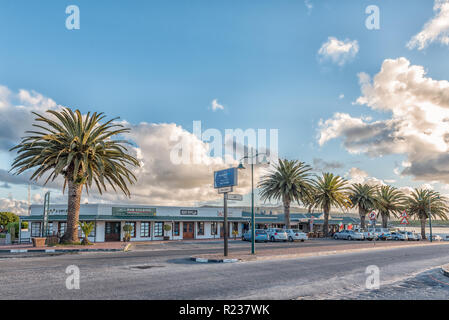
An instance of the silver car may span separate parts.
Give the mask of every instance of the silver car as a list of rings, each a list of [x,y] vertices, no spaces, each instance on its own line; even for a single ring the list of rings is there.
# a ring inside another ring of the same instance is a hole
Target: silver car
[[[337,239],[352,240],[364,240],[365,238],[363,233],[354,231],[352,230],[343,230],[343,231],[335,233],[334,235],[334,239],[339,240]]]
[[[272,242],[278,241],[282,241],[286,242],[288,240],[288,236],[285,230],[284,229],[276,228],[270,228],[266,230],[268,235],[269,240]]]

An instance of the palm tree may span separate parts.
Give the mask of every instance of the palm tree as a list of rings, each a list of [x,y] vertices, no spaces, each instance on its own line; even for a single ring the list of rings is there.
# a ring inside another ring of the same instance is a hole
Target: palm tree
[[[261,199],[270,201],[272,199],[282,201],[284,207],[285,221],[286,228],[290,228],[290,205],[292,201],[299,202],[308,197],[312,182],[310,171],[311,171],[311,167],[303,162],[296,160],[279,159],[279,161],[275,168],[271,170],[268,174],[262,177],[257,187],[261,189]]]
[[[388,185],[379,187],[381,188],[377,190],[376,197],[376,208],[379,212],[382,218],[382,224],[383,228],[387,228],[388,224],[388,220],[392,214],[397,217],[404,209],[404,205],[405,197],[403,193],[397,189]]]
[[[30,179],[36,181],[48,174],[45,184],[49,181],[54,181],[58,176],[62,176],[64,180],[63,192],[68,185],[68,201],[67,230],[63,237],[63,242],[78,242],[78,227],[80,204],[83,186],[88,192],[94,182],[99,192],[107,191],[106,183],[110,185],[115,191],[117,186],[125,195],[131,196],[126,183],[132,184],[137,180],[129,168],[140,165],[138,160],[128,154],[125,145],[129,142],[122,140],[113,140],[112,137],[129,132],[128,128],[114,122],[117,118],[112,119],[102,124],[101,122],[106,116],[102,113],[88,113],[83,117],[79,110],[73,111],[67,107],[60,111],[49,110],[46,112],[57,119],[53,120],[33,112],[37,116],[36,123],[32,125],[41,131],[27,131],[28,136],[23,137],[21,143],[10,150],[17,150],[18,154],[13,163],[11,170],[16,174],[20,174],[29,169],[35,169]]]
[[[328,225],[329,215],[331,207],[337,207],[343,209],[347,209],[351,204],[349,197],[348,190],[347,181],[339,176],[335,176],[331,173],[323,173],[322,177],[318,177],[314,183],[315,195],[315,206],[319,207],[323,210],[324,214],[324,222],[323,229],[325,238],[328,237],[329,230],[328,229]]]
[[[372,186],[365,184],[355,183],[357,184],[352,185],[351,189],[351,193],[349,197],[351,201],[353,207],[357,206],[358,208],[360,218],[361,222],[361,228],[364,229],[365,225],[366,214],[371,210],[375,208],[376,200],[375,193],[377,189],[376,186]]]
[[[426,223],[427,218],[429,218],[429,204],[430,206],[430,213],[433,218],[439,217],[444,220],[448,220],[449,209],[446,198],[441,196],[438,192],[430,190],[424,189],[415,189],[412,193],[407,199],[407,210],[410,216],[420,219],[421,223],[421,234],[423,239],[426,239],[425,229]]]

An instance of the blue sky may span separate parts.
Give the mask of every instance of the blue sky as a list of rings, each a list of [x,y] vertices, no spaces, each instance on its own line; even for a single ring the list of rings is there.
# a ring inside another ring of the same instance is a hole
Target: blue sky
[[[369,116],[376,120],[388,119],[390,114],[352,103],[362,95],[357,74],[363,72],[373,76],[379,72],[384,60],[405,57],[413,65],[423,66],[430,78],[437,80],[449,79],[448,46],[433,42],[424,50],[408,49],[405,44],[435,15],[432,1],[412,0],[383,1],[309,0],[313,7],[309,12],[303,0],[255,1],[173,1],[4,1],[0,1],[0,84],[15,92],[21,89],[37,92],[54,100],[58,104],[86,111],[102,111],[111,116],[118,116],[135,125],[143,121],[150,123],[175,123],[188,131],[192,131],[192,121],[201,120],[204,128],[274,128],[279,129],[279,152],[282,157],[295,158],[311,163],[317,158],[339,162],[345,165],[332,171],[344,175],[354,166],[378,179],[393,180],[396,187],[417,186],[429,181],[413,181],[414,176],[397,176],[392,171],[407,158],[407,153],[380,157],[370,157],[362,153],[350,154],[343,146],[340,138],[318,146],[319,121],[332,118],[335,112],[347,113],[354,117]],[[343,65],[321,60],[318,51],[330,36],[342,40],[356,40],[359,48],[357,54]],[[81,30],[66,30],[65,25],[65,8],[73,3],[80,8]],[[380,30],[368,30],[365,26],[365,7],[376,4],[380,9]],[[26,199],[26,186],[11,183],[10,188],[0,188],[0,198]],[[9,169],[12,154],[0,152],[0,168]],[[225,110],[210,111],[211,102],[216,98]],[[444,184],[435,182],[436,189]]]

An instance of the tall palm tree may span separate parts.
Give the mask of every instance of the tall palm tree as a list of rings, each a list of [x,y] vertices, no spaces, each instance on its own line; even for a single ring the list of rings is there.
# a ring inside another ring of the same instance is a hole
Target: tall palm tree
[[[425,229],[426,223],[427,218],[429,218],[429,203],[430,205],[430,213],[433,218],[437,217],[444,220],[448,220],[449,207],[447,203],[447,199],[443,197],[437,192],[432,190],[422,189],[415,189],[412,193],[407,199],[407,203],[406,207],[409,214],[413,217],[420,219],[421,225],[421,234],[423,239],[426,239]]]
[[[404,209],[404,202],[406,198],[403,193],[394,187],[387,185],[379,187],[381,188],[377,190],[376,197],[376,208],[379,212],[378,213],[382,218],[382,224],[383,228],[387,228],[388,224],[388,220],[392,214],[397,217]]]
[[[335,176],[331,173],[323,173],[321,177],[318,177],[314,183],[315,195],[315,206],[321,208],[324,213],[324,222],[323,226],[324,236],[327,237],[329,232],[328,228],[329,214],[332,207],[337,207],[343,209],[347,209],[351,204],[349,197],[349,189],[346,180],[339,176]]]
[[[285,224],[287,228],[290,228],[290,205],[292,201],[299,202],[308,197],[312,182],[311,175],[311,167],[303,162],[296,160],[279,159],[279,161],[275,168],[271,170],[268,174],[262,177],[258,185],[261,190],[261,199],[266,200],[281,200],[284,206]]]
[[[128,154],[125,145],[129,142],[122,140],[113,140],[112,137],[129,132],[128,128],[114,122],[117,118],[101,123],[106,116],[102,113],[89,113],[83,117],[79,110],[73,111],[67,107],[61,111],[47,111],[55,120],[46,117],[33,112],[37,117],[33,126],[40,129],[37,131],[27,131],[28,136],[23,137],[21,143],[10,150],[17,150],[18,154],[13,163],[11,170],[16,174],[20,174],[29,169],[35,170],[30,179],[36,181],[48,174],[44,184],[50,181],[54,181],[58,176],[62,176],[64,180],[63,192],[68,185],[68,202],[67,229],[63,237],[63,242],[78,242],[78,227],[80,204],[83,186],[88,192],[94,182],[99,192],[107,191],[107,183],[115,190],[117,186],[125,195],[131,196],[126,183],[132,184],[137,180],[129,168],[140,165],[138,160]]]
[[[364,229],[365,225],[366,216],[370,210],[374,209],[375,207],[376,198],[375,194],[377,189],[376,186],[372,186],[365,184],[355,183],[351,188],[351,192],[349,197],[351,201],[353,207],[357,206],[358,208],[360,218],[361,222],[361,228]]]

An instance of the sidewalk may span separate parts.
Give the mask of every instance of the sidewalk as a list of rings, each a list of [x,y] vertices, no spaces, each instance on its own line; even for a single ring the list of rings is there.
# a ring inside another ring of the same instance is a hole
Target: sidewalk
[[[34,247],[30,244],[10,245],[0,246],[0,253],[25,253],[44,252],[48,253],[61,252],[89,252],[112,251],[123,251],[129,247],[129,243],[117,242],[106,242],[104,243],[95,243],[91,245],[86,246],[80,245],[65,245],[47,246],[38,248]]]
[[[229,254],[226,258],[221,254],[207,254],[195,255],[191,257],[191,260],[204,263],[211,262],[238,262],[267,260],[286,259],[337,254],[357,252],[374,250],[391,249],[404,247],[436,245],[449,245],[449,242],[436,242],[431,243],[427,241],[415,242],[403,242],[381,241],[364,243],[356,242],[348,242],[348,244],[336,246],[331,244],[327,246],[315,247],[300,247],[281,249],[265,250],[261,250],[254,255],[249,254],[248,251],[236,250],[230,250]]]

